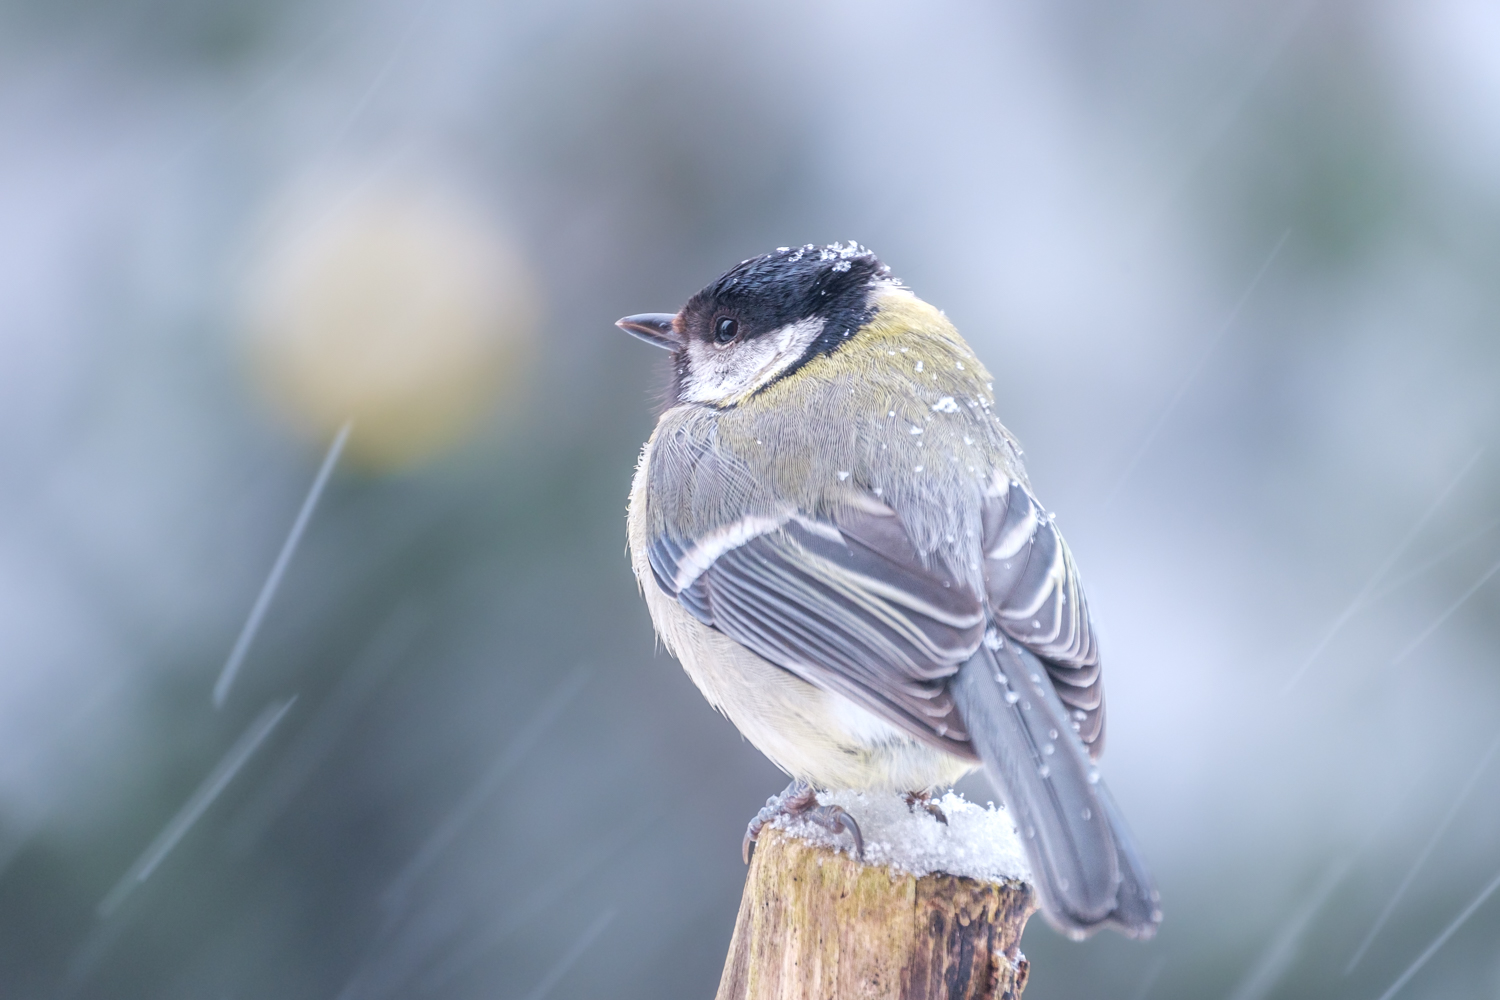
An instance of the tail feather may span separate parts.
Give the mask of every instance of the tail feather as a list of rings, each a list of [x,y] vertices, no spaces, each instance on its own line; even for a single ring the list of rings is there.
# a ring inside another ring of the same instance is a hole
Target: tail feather
[[[1108,791],[1102,783],[1041,663],[1028,651],[1009,640],[994,651],[982,645],[949,685],[974,745],[1013,816],[1030,859],[1044,915],[1055,928],[1074,937],[1084,937],[1103,926],[1113,926],[1130,937],[1152,937],[1160,918],[1153,883]]]
[[[1152,877],[1117,806],[1107,788],[1101,782],[1094,787],[1109,819],[1118,851],[1122,879],[1119,889],[1117,909],[1111,914],[1110,923],[1130,936],[1148,939],[1154,935],[1162,916],[1159,906],[1159,896]]]

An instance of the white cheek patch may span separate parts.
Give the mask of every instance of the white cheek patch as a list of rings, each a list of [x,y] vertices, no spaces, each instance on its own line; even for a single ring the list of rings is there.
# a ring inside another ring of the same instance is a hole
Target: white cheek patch
[[[697,340],[690,342],[687,349],[689,363],[680,398],[685,401],[705,403],[722,403],[742,396],[766,384],[797,361],[822,332],[826,321],[821,318],[808,318],[743,342],[722,348]]]

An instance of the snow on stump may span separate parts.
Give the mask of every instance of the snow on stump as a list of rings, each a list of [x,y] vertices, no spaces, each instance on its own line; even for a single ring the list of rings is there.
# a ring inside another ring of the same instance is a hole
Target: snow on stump
[[[1025,923],[1037,906],[1028,868],[1007,812],[977,806],[952,793],[934,801],[949,821],[945,826],[919,805],[911,810],[900,796],[837,792],[820,794],[819,803],[841,805],[859,822],[866,844],[863,864],[852,856],[849,840],[802,821],[781,819],[762,832],[755,849],[716,1000],[1018,1000],[1025,985],[1030,966],[1018,946]]]

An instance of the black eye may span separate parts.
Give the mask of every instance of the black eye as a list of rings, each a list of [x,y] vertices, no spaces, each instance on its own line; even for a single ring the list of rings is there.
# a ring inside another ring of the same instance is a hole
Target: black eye
[[[738,331],[738,321],[729,317],[720,317],[715,324],[715,341],[720,344],[725,344],[734,339]]]

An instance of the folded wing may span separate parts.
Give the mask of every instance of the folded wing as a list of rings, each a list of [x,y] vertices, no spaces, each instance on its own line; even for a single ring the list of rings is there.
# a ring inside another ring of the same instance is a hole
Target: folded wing
[[[1036,655],[1045,666],[1076,729],[1092,757],[1097,758],[1103,747],[1104,709],[1098,650],[1082,587],[1069,550],[1048,514],[1019,482],[1009,482],[986,499],[982,512],[985,583],[997,628]]]
[[[1103,747],[1104,707],[1096,642],[1073,558],[1050,518],[1020,482],[1003,481],[982,506],[985,594],[976,596],[940,559],[919,555],[895,512],[873,501],[824,521],[797,514],[747,517],[696,539],[655,538],[648,553],[657,583],[698,619],[726,633],[770,661],[825,689],[836,691],[923,739],[966,757],[975,756],[944,684],[976,650],[988,626],[1034,653],[1044,665],[1080,739],[1095,758]]]
[[[647,552],[658,584],[697,618],[727,634],[766,659],[823,688],[842,695],[924,741],[963,757],[977,759],[945,684],[978,647],[986,629],[984,602],[940,565],[928,564],[916,553],[894,513],[856,511],[831,522],[790,515],[779,523],[767,520],[718,532],[709,544],[658,538]]]

